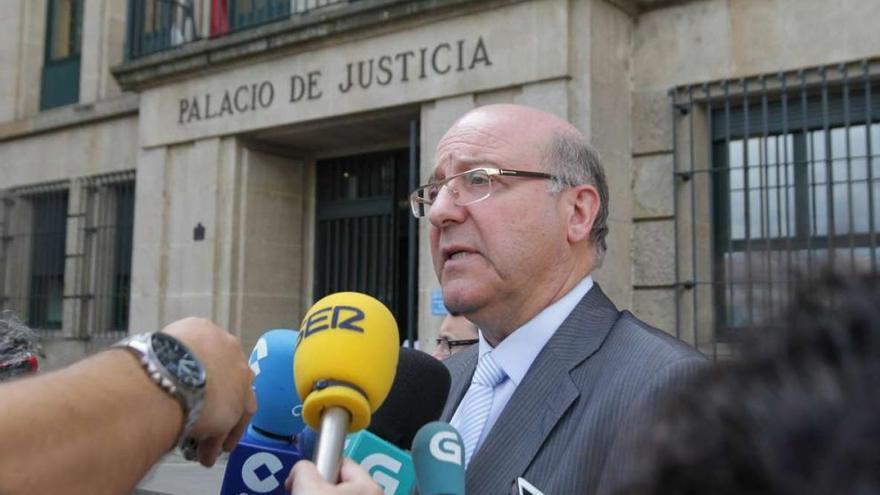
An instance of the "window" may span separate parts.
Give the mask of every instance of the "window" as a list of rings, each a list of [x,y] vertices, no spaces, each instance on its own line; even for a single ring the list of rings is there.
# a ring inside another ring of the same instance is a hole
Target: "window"
[[[54,335],[62,328],[64,299],[68,197],[67,182],[39,185],[7,192],[3,207],[3,232],[2,255],[0,259],[0,289],[2,293],[3,309],[10,309],[31,327],[41,332]]]
[[[237,30],[287,18],[290,14],[290,0],[228,0],[229,23],[231,30]]]
[[[134,210],[134,171],[81,179],[82,203],[84,214],[81,227],[83,234],[81,264],[77,265],[79,283],[76,308],[84,326],[80,333],[95,337],[119,338],[117,334],[128,332]]]
[[[82,31],[82,0],[48,0],[45,56],[42,73],[40,109],[43,110],[79,102],[80,54]]]
[[[79,178],[74,181],[31,186],[6,192],[2,207],[2,242],[0,248],[0,285],[3,309],[11,309],[31,326],[48,337],[117,339],[128,330],[129,318],[134,210],[134,170],[99,176]]]
[[[134,59],[171,48],[197,39],[197,31],[194,20],[195,14],[192,0],[129,0],[128,14],[128,43],[126,54],[129,59]]]
[[[715,341],[734,339],[738,331],[782,309],[798,281],[828,268],[838,272],[877,272],[880,223],[880,88],[873,63],[865,62],[681,88],[673,92],[679,117],[676,150],[677,226],[690,246],[684,247],[689,259],[679,256],[679,294],[689,300],[685,309],[693,314],[688,319],[696,325],[710,326]],[[700,125],[709,130],[703,145],[700,141]]]
[[[67,208],[68,195],[67,190],[37,195],[30,198],[32,213],[31,267],[28,319],[29,327],[41,329],[61,329],[64,287],[64,272]]]
[[[210,33],[211,37],[221,36],[230,32],[246,29],[268,23],[287,19],[292,15],[305,14],[312,11],[345,4],[348,0],[211,0],[211,16]]]

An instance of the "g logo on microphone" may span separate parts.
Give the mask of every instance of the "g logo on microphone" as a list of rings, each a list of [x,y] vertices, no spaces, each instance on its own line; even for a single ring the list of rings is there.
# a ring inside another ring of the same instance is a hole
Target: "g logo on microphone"
[[[279,487],[281,483],[274,475],[283,469],[283,465],[280,459],[274,455],[266,452],[258,452],[247,459],[242,466],[242,480],[249,490],[259,493],[267,493],[272,491]]]
[[[394,495],[401,482],[384,471],[386,470],[394,474],[398,474],[402,466],[401,462],[389,456],[379,453],[374,453],[364,458],[359,464],[370,473],[373,480],[382,487],[385,495]],[[373,468],[382,468],[383,470],[379,470],[373,471]]]
[[[439,431],[431,439],[429,445],[430,454],[437,459],[444,462],[449,462],[458,465],[463,465],[463,457],[462,446],[458,441],[458,437],[454,432],[446,431]]]

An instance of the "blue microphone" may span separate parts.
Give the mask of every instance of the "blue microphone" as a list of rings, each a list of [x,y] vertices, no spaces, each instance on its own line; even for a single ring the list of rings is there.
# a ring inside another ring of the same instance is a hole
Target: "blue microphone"
[[[304,428],[305,424],[302,417],[302,404],[296,390],[293,373],[294,353],[299,332],[294,330],[276,329],[264,333],[256,344],[249,358],[249,365],[255,376],[253,386],[259,407],[250,422],[249,431],[253,434],[274,439],[283,439],[287,441]]]
[[[304,458],[294,442],[294,435],[303,429],[304,423],[301,417],[302,406],[297,394],[293,377],[293,359],[298,332],[284,329],[275,329],[267,332],[259,339],[250,356],[249,364],[255,375],[253,387],[258,407],[245,433],[234,450],[230,453],[220,495],[285,494],[284,481],[295,463]]]
[[[418,488],[421,495],[465,495],[465,486],[464,447],[462,438],[455,428],[445,422],[431,422],[422,427],[416,435],[412,447],[412,456]]]

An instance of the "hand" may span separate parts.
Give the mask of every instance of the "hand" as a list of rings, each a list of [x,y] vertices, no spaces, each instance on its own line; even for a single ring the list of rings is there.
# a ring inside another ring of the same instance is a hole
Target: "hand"
[[[292,469],[285,483],[285,488],[290,492],[296,495],[383,495],[383,491],[372,479],[367,471],[350,459],[344,458],[340,473],[340,481],[339,485],[333,485],[323,479],[312,462],[305,460],[299,461]]]
[[[205,466],[211,467],[222,450],[231,451],[237,444],[257,406],[252,387],[254,376],[247,363],[238,338],[208,320],[199,318],[186,318],[169,324],[162,331],[175,337],[188,346],[205,367],[207,378],[204,406],[189,436],[198,441],[198,461]]]

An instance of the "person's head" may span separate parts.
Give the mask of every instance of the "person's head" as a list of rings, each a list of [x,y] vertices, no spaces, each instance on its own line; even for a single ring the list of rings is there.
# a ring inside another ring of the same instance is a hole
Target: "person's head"
[[[463,349],[470,345],[476,344],[478,340],[478,331],[476,326],[464,317],[460,315],[449,314],[444,318],[439,330],[435,349],[432,354],[435,358],[442,360]]]
[[[699,379],[669,401],[668,407],[641,444],[644,455],[635,483],[621,493],[628,495],[751,494],[781,495],[822,494],[880,494],[880,342],[880,281],[875,278],[828,278],[799,294],[786,315],[773,324],[755,330],[737,358],[706,371]]]
[[[491,343],[495,344],[542,309],[558,299],[596,267],[604,250],[607,231],[608,195],[604,174],[596,153],[577,129],[555,116],[532,108],[514,105],[492,105],[478,108],[464,115],[444,135],[437,147],[434,172],[429,183],[442,185],[418,190],[425,202],[414,201],[414,209],[421,209],[431,224],[431,247],[434,266],[443,290],[444,301],[449,309],[477,323]],[[499,169],[524,172],[529,175],[497,174]],[[486,172],[455,176],[482,167]],[[446,184],[445,179],[456,177]]]

